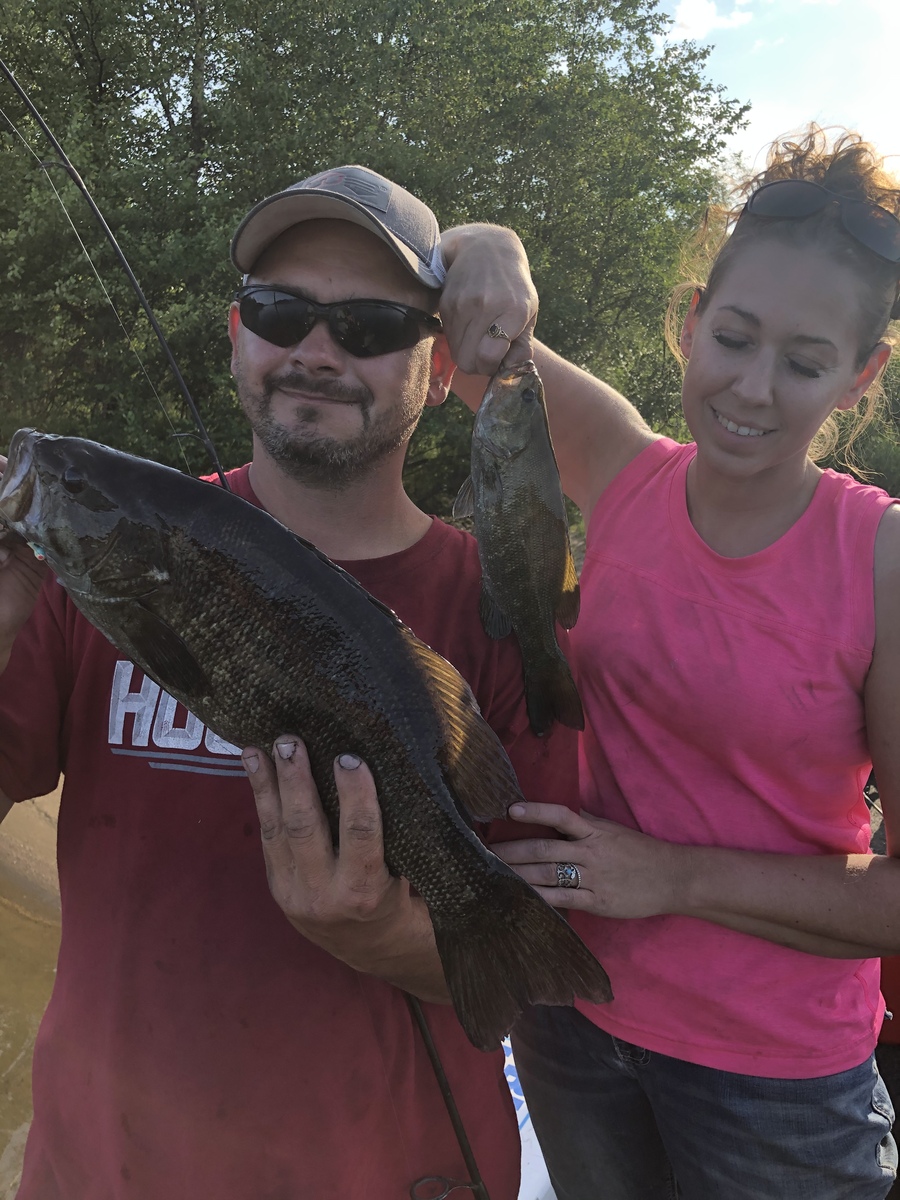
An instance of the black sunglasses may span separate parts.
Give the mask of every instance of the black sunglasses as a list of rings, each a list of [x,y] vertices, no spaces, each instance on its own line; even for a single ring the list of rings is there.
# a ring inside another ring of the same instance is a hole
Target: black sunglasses
[[[360,358],[374,357],[412,347],[424,337],[442,330],[441,319],[422,310],[395,302],[372,299],[359,299],[322,304],[286,289],[263,285],[249,285],[239,289],[233,297],[239,306],[240,319],[245,328],[271,344],[285,348],[301,343],[312,330],[318,320],[325,320],[334,341],[352,356]]]
[[[749,197],[742,211],[756,216],[789,219],[802,219],[820,211],[829,203],[838,202],[842,226],[854,239],[881,258],[892,263],[900,262],[900,220],[886,209],[869,201],[854,199],[833,192],[814,182],[803,180],[780,180],[763,185]]]

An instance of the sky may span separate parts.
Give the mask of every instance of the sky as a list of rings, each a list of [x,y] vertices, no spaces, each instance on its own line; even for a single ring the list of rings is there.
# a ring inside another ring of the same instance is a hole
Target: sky
[[[706,66],[706,75],[713,83],[725,85],[727,95],[752,104],[747,127],[731,140],[728,149],[741,154],[749,166],[763,166],[765,147],[773,138],[811,121],[855,128],[888,159],[887,168],[900,177],[900,97],[896,64],[900,43],[900,0],[662,0],[661,7],[674,21],[669,38],[689,38],[713,48]]]

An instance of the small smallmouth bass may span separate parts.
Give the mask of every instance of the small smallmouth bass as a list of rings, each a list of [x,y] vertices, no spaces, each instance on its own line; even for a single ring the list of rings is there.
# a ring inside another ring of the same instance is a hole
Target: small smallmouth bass
[[[372,768],[382,809],[386,860],[391,871],[408,879],[427,904],[452,1001],[466,1034],[479,1049],[493,1049],[528,1003],[571,1004],[576,995],[598,1003],[612,998],[606,973],[563,918],[476,837],[470,822],[504,817],[510,804],[522,799],[510,761],[460,674],[346,573],[268,514],[218,486],[86,440],[20,431],[14,436],[0,491],[0,519],[44,556],[81,613],[142,670],[229,743],[269,748],[283,732],[303,737],[322,801],[337,838],[338,797],[331,764],[340,752],[355,752]]]
[[[548,424],[542,383],[532,361],[502,368],[493,377],[476,414],[472,437],[471,473],[454,503],[453,516],[473,516],[483,576],[481,611],[482,624],[489,637],[500,638],[515,630],[523,660],[527,709],[532,729],[540,735],[547,733],[555,720],[571,728],[584,729],[582,705],[568,664],[557,642],[556,621],[569,630],[577,621],[580,600],[578,579],[570,547],[566,510]]]

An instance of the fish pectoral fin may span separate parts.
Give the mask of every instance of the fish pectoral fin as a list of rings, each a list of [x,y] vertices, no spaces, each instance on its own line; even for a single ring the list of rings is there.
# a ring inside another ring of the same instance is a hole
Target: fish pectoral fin
[[[452,512],[454,518],[472,517],[474,513],[474,486],[471,474],[462,485],[454,502]]]
[[[556,607],[555,614],[556,618],[565,629],[572,629],[578,620],[580,605],[580,586],[571,551],[568,550],[566,566],[561,595]]]
[[[166,680],[168,686],[183,693],[206,694],[212,689],[209,678],[183,640],[164,620],[141,603],[129,605],[129,612],[122,620],[121,629],[132,645],[140,661],[138,665],[147,667],[151,674]]]
[[[511,620],[504,611],[497,603],[487,584],[483,580],[479,606],[480,617],[484,631],[490,638],[498,640],[509,635],[513,628]]]

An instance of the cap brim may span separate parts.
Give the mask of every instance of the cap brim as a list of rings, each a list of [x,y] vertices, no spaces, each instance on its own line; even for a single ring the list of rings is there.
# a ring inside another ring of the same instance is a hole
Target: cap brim
[[[421,284],[429,288],[441,288],[443,281],[415,253],[363,207],[347,197],[333,193],[290,190],[268,198],[255,207],[244,219],[235,233],[231,246],[232,263],[244,274],[249,274],[263,251],[281,234],[296,224],[315,219],[336,219],[349,221],[371,231],[389,246]]]

